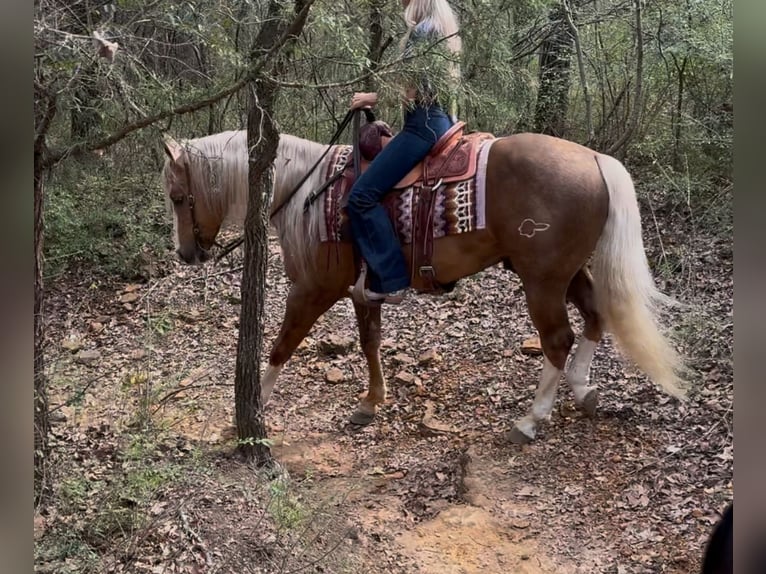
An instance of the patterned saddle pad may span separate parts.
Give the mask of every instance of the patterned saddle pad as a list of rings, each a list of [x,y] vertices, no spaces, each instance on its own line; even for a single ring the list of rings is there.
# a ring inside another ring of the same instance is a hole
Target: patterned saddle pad
[[[491,138],[481,143],[478,149],[478,161],[476,174],[468,179],[441,185],[436,193],[433,217],[433,237],[438,238],[483,229],[486,224],[486,166],[489,150],[495,139]],[[320,241],[325,242],[340,242],[349,240],[343,233],[346,219],[345,209],[340,206],[345,205],[345,196],[349,193],[353,178],[339,177],[323,195],[320,228]],[[417,184],[404,189],[392,191],[384,198],[383,205],[387,210],[402,244],[411,244],[413,239],[413,221],[416,216],[417,202],[421,189]],[[339,171],[345,170],[352,155],[352,146],[334,146],[326,169],[325,180],[330,178]]]

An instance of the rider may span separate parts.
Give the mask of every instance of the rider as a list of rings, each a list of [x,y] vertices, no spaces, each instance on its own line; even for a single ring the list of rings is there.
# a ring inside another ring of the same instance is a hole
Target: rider
[[[404,123],[402,129],[373,160],[367,170],[357,179],[349,195],[347,212],[355,242],[370,271],[370,289],[363,289],[361,297],[364,301],[374,303],[399,302],[410,283],[409,272],[395,231],[380,200],[416,165],[423,160],[434,145],[454,122],[454,87],[459,80],[459,67],[456,61],[461,51],[457,20],[447,0],[403,0],[407,31],[401,42],[404,69],[402,76]],[[378,101],[378,93],[354,93],[351,102],[351,109],[362,109],[375,106]],[[449,102],[451,117],[443,106]],[[417,70],[412,69],[413,64],[418,66]]]

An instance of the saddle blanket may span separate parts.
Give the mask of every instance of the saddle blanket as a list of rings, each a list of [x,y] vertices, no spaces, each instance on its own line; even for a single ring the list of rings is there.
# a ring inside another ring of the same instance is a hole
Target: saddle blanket
[[[433,237],[436,238],[484,229],[486,225],[486,168],[489,151],[495,137],[481,143],[475,176],[469,179],[441,185],[436,192],[433,217]],[[324,194],[321,204],[320,242],[340,242],[347,239],[341,234],[347,217],[341,206],[345,204],[344,198],[350,191],[349,179],[341,176]],[[413,221],[416,214],[418,194],[421,188],[416,185],[405,189],[393,191],[386,195],[383,202],[402,244],[412,244]],[[352,146],[338,145],[331,151],[325,174],[325,181],[336,173],[345,169],[352,155]]]

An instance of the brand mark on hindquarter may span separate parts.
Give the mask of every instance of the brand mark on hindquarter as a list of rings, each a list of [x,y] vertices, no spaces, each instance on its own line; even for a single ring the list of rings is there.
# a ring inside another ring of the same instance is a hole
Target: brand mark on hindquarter
[[[520,235],[531,238],[538,232],[546,231],[550,228],[550,224],[544,223],[539,223],[530,218],[525,218],[518,227]]]

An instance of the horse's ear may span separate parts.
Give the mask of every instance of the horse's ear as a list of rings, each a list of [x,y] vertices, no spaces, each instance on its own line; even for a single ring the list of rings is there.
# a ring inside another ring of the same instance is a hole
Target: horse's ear
[[[163,134],[163,145],[166,155],[174,162],[178,161],[181,156],[183,152],[183,148],[173,137],[168,134]]]

